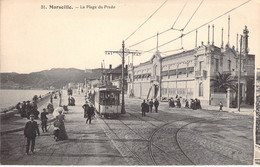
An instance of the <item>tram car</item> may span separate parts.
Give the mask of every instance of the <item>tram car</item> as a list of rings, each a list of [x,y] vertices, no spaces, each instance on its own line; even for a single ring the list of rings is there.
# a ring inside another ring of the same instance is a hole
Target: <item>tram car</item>
[[[94,105],[98,114],[102,117],[103,115],[105,118],[112,117],[117,117],[119,116],[121,112],[120,95],[121,91],[117,88],[114,86],[102,86],[94,89],[94,96],[93,101],[94,99]]]

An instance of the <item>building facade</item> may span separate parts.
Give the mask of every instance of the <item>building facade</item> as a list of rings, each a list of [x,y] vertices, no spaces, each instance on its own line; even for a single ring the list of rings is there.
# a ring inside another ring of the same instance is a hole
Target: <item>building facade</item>
[[[232,49],[229,45],[218,47],[212,44],[205,45],[202,43],[199,47],[186,51],[164,57],[162,58],[158,49],[149,61],[142,63],[136,66],[130,65],[128,71],[128,95],[147,99],[156,98],[163,100],[167,100],[172,97],[175,98],[178,94],[178,97],[182,97],[183,101],[186,99],[190,100],[196,98],[200,100],[202,105],[212,105],[217,103],[218,96],[211,85],[211,79],[215,78],[218,73],[230,73],[233,78],[236,79],[238,75],[239,67],[239,55],[237,50],[233,46]],[[249,85],[248,84],[250,79],[254,78],[254,64],[255,60],[254,55],[249,55],[246,42],[248,41],[248,31],[245,27],[243,38],[243,54],[241,64],[241,80],[242,100],[246,101],[248,94]],[[234,92],[229,92],[225,95],[221,95],[225,100],[227,97],[232,100],[235,96]],[[231,102],[227,100],[225,105]]]

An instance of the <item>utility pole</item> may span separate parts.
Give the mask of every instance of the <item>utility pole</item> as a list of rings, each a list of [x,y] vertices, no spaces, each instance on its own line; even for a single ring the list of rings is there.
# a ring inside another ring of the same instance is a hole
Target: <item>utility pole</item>
[[[122,99],[121,114],[125,114],[126,113],[125,108],[124,92],[124,72],[125,56],[129,54],[130,54],[138,56],[140,55],[140,52],[136,51],[130,51],[126,49],[125,50],[125,45],[123,40],[122,45],[122,49],[119,50],[121,51],[105,51],[105,54],[110,55],[111,55],[115,53],[119,54],[121,56],[122,60],[122,78],[121,82],[122,86],[121,85],[122,91],[121,89],[122,93]]]
[[[240,92],[240,87],[241,73],[241,59],[242,45],[242,36],[241,34],[240,43],[240,49],[239,58],[239,62],[238,77],[238,97],[237,101],[238,105],[238,110],[240,113],[240,95],[241,97]]]

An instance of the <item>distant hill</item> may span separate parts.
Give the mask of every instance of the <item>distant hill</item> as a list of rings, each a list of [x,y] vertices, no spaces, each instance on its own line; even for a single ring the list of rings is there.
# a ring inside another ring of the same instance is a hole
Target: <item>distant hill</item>
[[[85,78],[90,79],[97,79],[101,77],[102,73],[102,69],[92,69],[82,70],[74,68],[52,68],[54,69],[36,72],[28,73],[30,74],[8,73],[0,73],[1,87],[2,89],[6,89],[8,88],[13,89],[17,88],[24,89],[38,88],[47,89],[51,87],[52,86],[56,88],[61,88],[66,85],[70,82],[81,83],[79,82],[83,83]]]

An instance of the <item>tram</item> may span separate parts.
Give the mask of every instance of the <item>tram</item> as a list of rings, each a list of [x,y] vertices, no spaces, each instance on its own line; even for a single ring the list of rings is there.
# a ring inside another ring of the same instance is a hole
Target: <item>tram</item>
[[[106,86],[108,85],[104,86],[96,87],[94,90],[94,97],[92,98],[94,102],[93,102],[97,112],[101,117],[104,116],[105,118],[112,117],[117,117],[119,116],[121,112],[120,95],[121,91],[117,88],[114,86]]]

